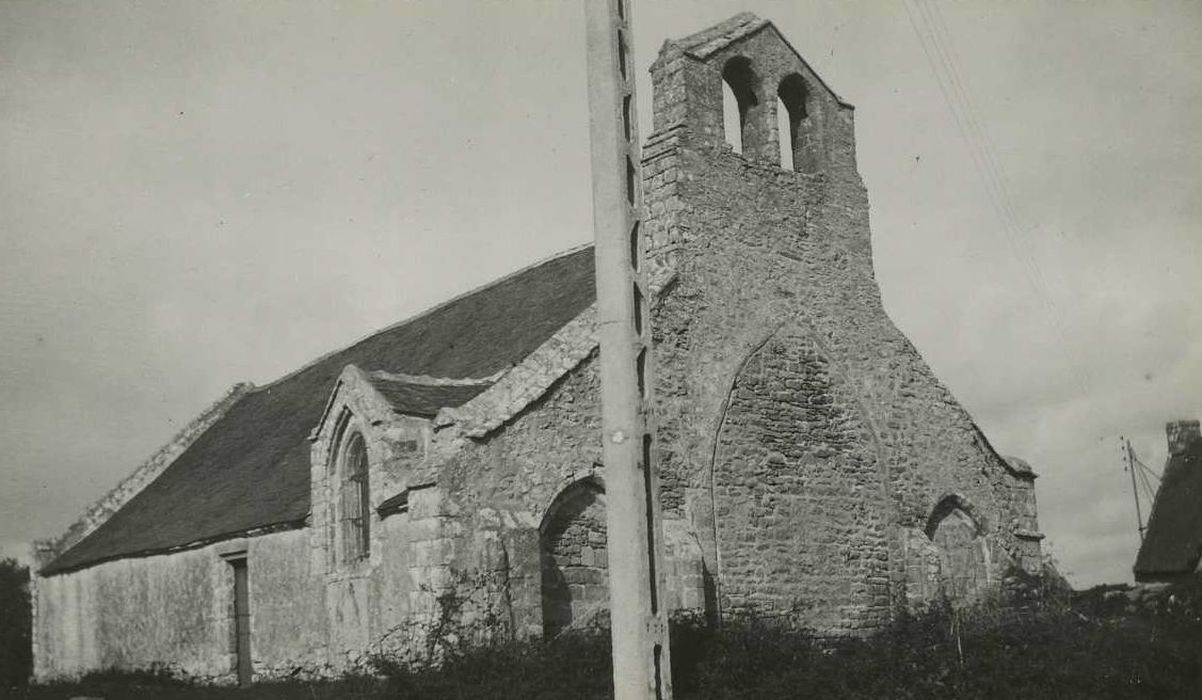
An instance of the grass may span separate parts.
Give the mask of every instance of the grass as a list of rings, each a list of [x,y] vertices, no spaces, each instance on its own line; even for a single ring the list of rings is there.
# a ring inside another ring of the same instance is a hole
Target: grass
[[[945,606],[917,616],[906,616],[869,638],[822,640],[764,619],[736,619],[715,630],[697,622],[679,621],[672,629],[673,682],[678,700],[797,698],[863,699],[955,698],[959,699],[1202,698],[1202,582],[1171,588],[1135,606],[1123,590],[1100,588],[1077,594],[1033,596],[1016,605],[984,604],[958,611]],[[327,681],[264,683],[249,689],[200,687],[159,674],[98,673],[71,684],[52,684],[18,690],[16,697],[36,700],[84,695],[108,698],[323,699],[545,699],[610,697],[609,642],[602,633],[452,651],[442,668],[413,669],[383,658],[375,660],[375,674]]]

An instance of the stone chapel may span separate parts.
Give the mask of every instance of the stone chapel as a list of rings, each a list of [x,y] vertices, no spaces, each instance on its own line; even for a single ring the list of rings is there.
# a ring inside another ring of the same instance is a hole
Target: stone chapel
[[[33,584],[35,677],[42,681],[103,668],[164,668],[217,683],[338,673],[381,651],[417,656],[428,650],[431,621],[450,613],[506,636],[552,635],[604,622],[606,610],[605,468],[601,461],[592,249],[585,246],[532,265],[315,361],[266,386],[237,385],[53,541],[39,543]],[[884,625],[897,611],[945,596],[963,602],[995,590],[1009,568],[1040,569],[1033,471],[1023,461],[1001,457],[884,311],[873,271],[868,197],[856,167],[853,108],[830,89],[770,21],[743,14],[694,35],[665,43],[653,65],[653,128],[642,149],[647,262],[651,281],[657,440],[667,561],[662,580],[673,610],[710,616],[779,615],[828,635],[862,633]],[[737,133],[724,134],[724,90],[735,98]]]

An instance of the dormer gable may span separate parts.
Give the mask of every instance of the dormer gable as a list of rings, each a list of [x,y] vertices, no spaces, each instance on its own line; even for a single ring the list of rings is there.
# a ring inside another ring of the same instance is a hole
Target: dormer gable
[[[433,385],[421,384],[381,372],[368,372],[350,364],[343,369],[332,390],[319,423],[311,434],[310,478],[311,526],[310,532],[313,570],[335,577],[362,575],[380,563],[380,523],[392,510],[381,507],[392,502],[409,487],[412,476],[426,462],[430,441],[430,417],[412,414],[421,410]],[[468,393],[484,389],[458,384],[436,390]],[[406,402],[400,406],[389,393],[393,387]]]

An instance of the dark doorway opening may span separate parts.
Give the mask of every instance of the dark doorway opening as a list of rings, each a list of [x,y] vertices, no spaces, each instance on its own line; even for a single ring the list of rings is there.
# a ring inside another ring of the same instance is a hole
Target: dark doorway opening
[[[236,655],[237,675],[239,686],[249,686],[253,679],[253,670],[250,645],[250,627],[249,586],[247,558],[229,559],[234,575],[234,650]]]

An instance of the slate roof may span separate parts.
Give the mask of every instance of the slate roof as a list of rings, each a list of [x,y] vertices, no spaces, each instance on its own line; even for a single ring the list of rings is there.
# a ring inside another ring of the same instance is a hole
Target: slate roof
[[[595,300],[592,248],[584,247],[527,268],[324,357],[270,385],[253,390],[239,400],[151,483],[93,532],[52,561],[41,573],[46,576],[117,558],[161,552],[269,528],[301,526],[309,511],[310,469],[308,436],[321,417],[334,383],[345,366],[352,363],[362,370],[456,378],[486,378],[519,362]],[[422,387],[383,380],[377,385],[398,411],[430,416],[442,405],[457,406],[481,392],[487,385]]]
[[[374,372],[369,375],[369,382],[398,412],[423,417],[433,417],[440,408],[460,406],[476,396],[492,385],[491,381],[468,384],[433,384],[400,380]]]
[[[1202,439],[1196,439],[1182,451],[1170,456],[1165,468],[1134,568],[1136,580],[1153,580],[1184,575],[1194,572],[1202,552]]]

